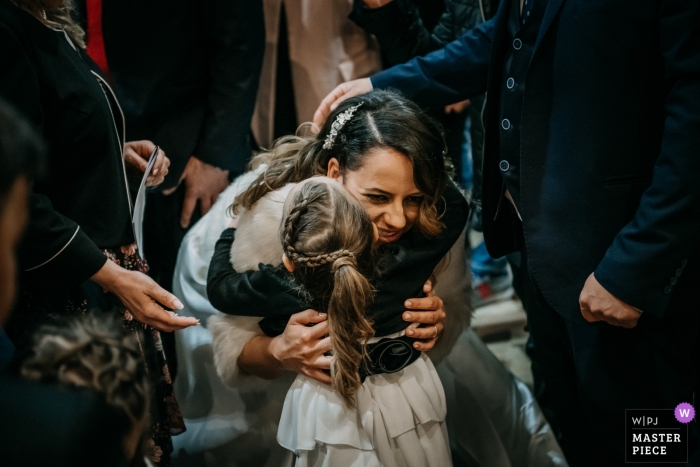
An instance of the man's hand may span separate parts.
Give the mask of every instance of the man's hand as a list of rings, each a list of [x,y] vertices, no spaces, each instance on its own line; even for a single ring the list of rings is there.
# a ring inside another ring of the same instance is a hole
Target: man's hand
[[[369,78],[363,78],[343,83],[336,87],[329,95],[325,97],[316,111],[313,118],[313,123],[320,129],[332,111],[341,103],[348,98],[367,93],[373,90],[372,84]]]
[[[222,170],[216,167],[203,162],[194,156],[191,156],[180,179],[179,184],[184,181],[185,189],[185,196],[182,209],[180,223],[183,229],[188,227],[197,204],[199,202],[202,215],[206,214],[217,199],[220,193],[224,191],[228,185],[228,170]],[[164,195],[170,195],[178,188],[176,187],[163,191]]]
[[[445,114],[452,114],[450,113],[460,114],[466,110],[471,104],[470,100],[465,100],[446,106],[444,109]]]
[[[283,368],[305,375],[322,383],[331,384],[331,377],[321,370],[330,370],[332,357],[322,355],[331,349],[330,337],[328,337],[328,329],[327,314],[310,309],[292,315],[283,333],[270,341],[270,352]]]
[[[159,330],[168,332],[200,324],[195,317],[181,317],[161,307],[159,303],[169,308],[178,310],[183,308],[182,303],[173,295],[162,288],[148,276],[140,272],[125,270],[108,259],[105,264],[91,279],[106,290],[113,293],[119,298],[130,313],[140,322],[151,326]]]
[[[446,317],[443,307],[443,301],[432,292],[432,284],[430,280],[425,283],[423,290],[427,296],[424,298],[412,298],[404,302],[407,310],[403,315],[403,320],[414,323],[406,329],[406,335],[423,341],[416,341],[413,346],[420,351],[427,351],[433,348],[443,330],[443,322]],[[420,324],[424,324],[424,327],[416,327]]]
[[[155,144],[147,140],[126,142],[124,149],[124,160],[127,165],[142,175],[148,165],[148,161],[155,148]],[[164,179],[168,172],[170,162],[163,150],[159,148],[156,161],[147,180],[146,185],[150,187],[159,185]]]
[[[363,0],[363,3],[366,8],[373,9],[379,8],[388,4],[392,2],[394,0]]]
[[[584,318],[590,322],[603,321],[615,326],[621,326],[625,328],[634,328],[642,312],[639,310],[625,303],[610,293],[597,281],[592,273],[588,278],[580,295],[579,299],[581,312]]]

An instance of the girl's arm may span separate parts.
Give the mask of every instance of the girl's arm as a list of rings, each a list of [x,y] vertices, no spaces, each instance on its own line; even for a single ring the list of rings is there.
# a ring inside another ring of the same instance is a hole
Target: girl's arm
[[[237,272],[233,267],[229,259],[231,247],[235,238],[235,228],[227,228],[222,234],[215,247],[215,251],[209,266],[207,281],[207,296],[211,303],[217,310],[230,315],[266,317],[277,316],[288,316],[308,308],[308,304],[304,301],[291,281],[291,276],[285,271],[270,265],[260,265],[260,271],[253,271]]]

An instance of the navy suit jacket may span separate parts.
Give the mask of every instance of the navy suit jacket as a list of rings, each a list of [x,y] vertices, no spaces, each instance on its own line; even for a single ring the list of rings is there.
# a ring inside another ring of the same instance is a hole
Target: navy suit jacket
[[[483,219],[486,244],[491,254],[497,257],[524,247],[528,255],[529,271],[549,304],[564,316],[581,319],[578,298],[585,281],[591,272],[606,289],[627,303],[655,316],[662,316],[689,258],[692,262],[700,235],[700,4],[695,0],[550,0],[527,73],[522,108],[520,222],[504,197],[499,169],[499,95],[505,78],[502,71],[504,56],[511,45],[506,27],[511,0],[503,0],[497,15],[439,51],[372,76],[374,88],[396,88],[422,105],[447,105],[488,90],[483,195]]]

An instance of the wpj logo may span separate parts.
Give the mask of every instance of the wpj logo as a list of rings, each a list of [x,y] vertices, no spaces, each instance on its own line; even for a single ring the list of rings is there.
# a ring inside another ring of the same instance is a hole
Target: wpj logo
[[[626,462],[645,463],[686,463],[688,459],[688,423],[694,419],[695,413],[692,405],[684,403],[673,409],[626,409]]]

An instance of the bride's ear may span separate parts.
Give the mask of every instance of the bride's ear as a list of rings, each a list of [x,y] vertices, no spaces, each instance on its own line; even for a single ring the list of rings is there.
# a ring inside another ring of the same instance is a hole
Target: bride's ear
[[[336,158],[331,158],[328,163],[327,177],[337,180],[341,177],[341,174],[339,162]]]
[[[283,254],[282,260],[285,267],[289,272],[293,272],[295,269],[295,264],[285,255],[287,254]]]

